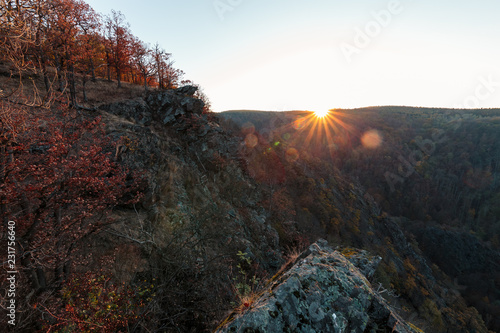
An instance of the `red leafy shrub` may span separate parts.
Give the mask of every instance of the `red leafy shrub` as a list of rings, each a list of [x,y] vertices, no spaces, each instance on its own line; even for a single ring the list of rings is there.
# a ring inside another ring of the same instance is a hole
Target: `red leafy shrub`
[[[113,144],[106,136],[100,118],[88,119],[58,111],[51,113],[35,109],[25,119],[23,132],[18,132],[16,136],[4,134],[6,140],[2,142],[0,161],[0,209],[3,219],[0,229],[2,235],[7,227],[7,221],[14,221],[16,230],[16,268],[20,275],[18,280],[24,282],[19,287],[19,293],[36,297],[42,293],[46,296],[62,288],[72,268],[80,265],[76,259],[83,243],[92,235],[100,231],[106,225],[112,222],[108,215],[117,205],[135,202],[141,197],[138,191],[138,179],[112,160]],[[30,307],[28,299],[25,304],[19,304],[20,310],[23,306]],[[16,114],[16,110],[12,108],[12,114]]]
[[[140,296],[141,291],[135,293],[130,287],[123,284],[115,284],[111,282],[109,277],[88,272],[81,276],[76,276],[69,280],[61,292],[62,296],[58,303],[58,307],[53,314],[47,309],[53,317],[57,320],[56,324],[49,326],[49,330],[65,332],[69,331],[80,332],[127,332],[127,327],[137,320],[139,313],[143,306]]]

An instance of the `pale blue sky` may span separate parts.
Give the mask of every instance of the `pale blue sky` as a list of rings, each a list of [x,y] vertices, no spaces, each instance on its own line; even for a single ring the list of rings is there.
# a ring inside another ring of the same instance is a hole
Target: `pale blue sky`
[[[384,105],[432,106],[441,107],[500,107],[500,2],[495,0],[460,1],[402,0],[274,0],[153,0],[140,2],[129,0],[87,0],[98,13],[107,14],[113,9],[121,11],[131,25],[132,32],[141,39],[152,44],[159,42],[166,51],[172,53],[176,66],[186,72],[186,77],[203,86],[213,105],[214,111],[237,109],[284,110],[314,110]]]

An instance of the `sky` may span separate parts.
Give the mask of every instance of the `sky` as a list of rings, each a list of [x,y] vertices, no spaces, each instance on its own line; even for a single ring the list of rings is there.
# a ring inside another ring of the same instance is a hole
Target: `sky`
[[[85,0],[100,14],[109,14],[112,9],[122,12],[130,24],[132,33],[144,41],[153,44],[157,42],[171,55],[176,67],[184,71],[185,77],[202,86],[211,103],[214,111],[237,110],[266,110],[270,111],[307,110],[313,111],[343,108],[389,105],[465,108],[500,108],[500,0],[457,1],[445,0],[252,0]]]

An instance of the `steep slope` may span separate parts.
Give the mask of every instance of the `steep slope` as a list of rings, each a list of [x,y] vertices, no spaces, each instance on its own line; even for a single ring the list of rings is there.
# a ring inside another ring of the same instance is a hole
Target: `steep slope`
[[[185,89],[151,93],[143,98],[102,106],[101,113],[108,126],[108,132],[122,143],[115,152],[118,160],[132,168],[145,170],[149,182],[144,200],[133,209],[125,207],[116,213],[121,222],[114,225],[107,236],[107,243],[122,248],[123,256],[116,259],[116,267],[121,267],[120,276],[128,276],[131,283],[146,281],[154,285],[152,298],[146,305],[147,319],[136,324],[151,329],[204,330],[214,326],[231,307],[237,307],[249,290],[253,292],[281,266],[291,248],[300,249],[318,238],[327,236],[332,244],[341,244],[370,249],[384,259],[376,275],[388,295],[403,294],[396,302],[407,310],[401,313],[423,327],[431,327],[436,332],[450,328],[457,332],[486,331],[476,313],[466,308],[460,298],[454,294],[443,297],[444,290],[416,247],[411,246],[394,220],[378,216],[380,211],[373,199],[336,169],[314,156],[314,147],[297,155],[284,141],[270,141],[251,127],[239,127],[202,112],[203,104],[191,97],[192,89]]]
[[[142,332],[207,331],[214,329],[233,309],[241,307],[275,281],[276,272],[286,272],[289,259],[319,238],[326,238],[332,246],[343,245],[369,250],[374,256],[382,258],[372,283],[379,296],[383,295],[402,319],[430,332],[487,332],[486,327],[475,309],[466,306],[455,285],[437,266],[428,263],[414,238],[407,238],[401,228],[405,220],[383,214],[374,199],[358,184],[327,160],[321,158],[322,146],[315,133],[325,129],[309,130],[304,123],[296,122],[282,133],[278,131],[258,132],[254,126],[236,126],[204,112],[203,102],[193,97],[193,86],[174,90],[155,91],[138,98],[105,105],[94,111],[72,110],[63,107],[29,112],[28,133],[18,138],[25,148],[16,145],[16,152],[4,150],[3,163],[15,172],[4,176],[20,198],[14,205],[6,207],[3,194],[2,209],[19,218],[20,241],[29,240],[26,222],[31,216],[38,231],[35,246],[41,246],[40,255],[20,249],[22,274],[18,286],[20,316],[18,332],[44,330],[88,331],[95,330]],[[23,161],[32,161],[55,178],[33,177],[30,163],[23,163],[22,183],[14,176]],[[364,258],[347,248],[341,253],[362,268]],[[303,147],[289,140],[302,129],[307,131]],[[112,201],[108,210],[94,213],[101,197]],[[381,323],[369,308],[357,318],[375,318],[378,327]],[[80,173],[94,169],[98,177],[85,179]],[[25,189],[33,192],[40,198],[27,198]],[[56,208],[65,194],[65,210]],[[58,260],[61,248],[65,252],[64,262]],[[342,303],[335,314],[340,316],[346,303]],[[39,206],[41,215],[29,213]],[[45,264],[38,258],[55,258]],[[297,314],[291,310],[285,314],[292,317]],[[65,140],[74,140],[69,149]],[[44,196],[49,188],[54,195]],[[48,163],[55,156],[59,162]],[[75,170],[75,160],[82,164]],[[355,285],[361,280],[352,276]],[[29,215],[25,220],[19,212]]]
[[[63,302],[85,304],[87,308],[64,307],[75,316],[59,322],[70,331],[82,317],[88,325],[90,313],[98,317],[113,307],[118,321],[116,328],[125,326],[132,332],[208,331],[213,329],[234,309],[245,305],[246,300],[271,282],[287,259],[320,238],[327,238],[331,246],[344,245],[365,249],[382,258],[373,285],[388,301],[400,309],[398,315],[429,332],[487,332],[476,310],[468,308],[441,271],[427,262],[414,240],[406,238],[400,227],[400,220],[382,215],[374,199],[331,163],[318,157],[322,147],[312,134],[306,150],[290,144],[291,133],[305,127],[298,123],[286,133],[260,133],[251,126],[238,127],[203,111],[203,102],[193,97],[194,87],[184,87],[176,90],[154,91],[139,98],[100,106],[100,110],[85,112],[87,117],[101,116],[107,135],[117,146],[106,155],[137,174],[142,174],[142,195],[139,202],[124,203],[114,209],[112,217],[99,232],[90,233],[75,250],[79,260],[72,263],[75,279],[62,290],[56,290]],[[43,315],[44,326],[57,323],[39,306],[32,309]],[[356,253],[347,249],[342,255],[354,260]],[[95,278],[81,279],[89,273],[96,274]],[[371,317],[369,308],[360,318]],[[95,295],[105,298],[96,305]],[[125,178],[124,189],[133,179]],[[335,255],[335,261],[345,262]],[[382,302],[378,294],[377,305]]]
[[[420,247],[414,235],[408,234],[409,242],[399,228],[409,229],[409,220],[389,218],[387,213],[400,214],[409,208],[422,214],[431,204],[430,195],[421,187],[415,187],[413,183],[423,180],[431,184],[427,177],[419,179],[420,171],[405,176],[398,173],[419,169],[399,160],[404,156],[415,157],[415,150],[407,150],[405,140],[412,141],[415,146],[426,148],[430,156],[425,156],[419,167],[433,159],[438,161],[449,156],[448,152],[458,145],[463,150],[466,146],[452,130],[460,124],[460,128],[478,134],[478,128],[483,128],[484,136],[498,135],[494,129],[497,110],[484,110],[471,117],[464,111],[388,107],[353,110],[336,110],[328,117],[320,121],[309,112],[247,112],[243,111],[222,113],[221,117],[234,121],[244,128],[243,137],[248,141],[249,135],[255,135],[272,147],[278,142],[286,157],[299,156],[295,164],[301,165],[310,182],[304,180],[297,186],[289,186],[290,192],[297,193],[306,192],[313,200],[297,197],[298,211],[306,210],[314,217],[310,221],[319,220],[324,232],[334,241],[368,249],[384,257],[379,276],[386,287],[392,286],[398,293],[411,301],[412,305],[403,307],[415,310],[434,322],[433,330],[438,331],[449,324],[445,320],[460,322],[463,314],[452,319],[454,311],[451,298],[445,302],[435,295],[457,293],[460,287],[451,282],[456,276],[446,277],[432,261],[421,260],[424,255],[433,260],[432,247]],[[475,204],[491,208],[489,193],[494,193],[498,178],[494,175],[486,185],[491,186]],[[337,179],[343,179],[343,183],[356,190],[339,201],[334,200],[336,192],[344,186]],[[370,208],[358,211],[349,205],[360,198],[360,202],[371,203]],[[455,203],[449,201],[445,214],[460,214],[462,206],[453,209]],[[487,222],[484,213],[474,225],[483,223],[491,229],[496,224]],[[468,290],[474,293],[495,289],[493,282],[490,287],[477,289],[472,285]],[[483,312],[491,327],[495,328],[493,312]],[[434,140],[446,139],[448,147],[442,151],[438,143],[430,141],[427,137]],[[463,301],[456,301],[456,306],[466,312],[475,311],[464,306]],[[433,202],[438,204],[440,198],[447,202],[448,198],[436,192]],[[488,279],[494,282],[499,270],[492,270]],[[454,183],[455,192],[466,183]],[[443,261],[450,249],[441,249]],[[296,219],[300,225],[304,214],[297,214]],[[317,188],[311,186],[312,180],[321,182]],[[391,181],[395,181],[396,191],[391,193]],[[482,185],[475,190],[476,196],[482,194],[477,190],[486,188]],[[428,295],[430,290],[438,285],[434,295]],[[491,127],[484,127],[488,119],[492,120]],[[485,151],[497,148],[485,145]],[[425,199],[428,204],[422,205],[420,200]],[[490,310],[495,312],[495,307],[491,305]],[[337,209],[347,214],[338,214]],[[444,182],[437,177],[438,184]],[[335,179],[328,179],[335,173]]]
[[[128,166],[144,170],[147,174],[149,184],[144,200],[134,209],[117,212],[121,221],[113,227],[112,234],[118,237],[113,243],[128,243],[142,253],[134,259],[127,257],[127,261],[133,260],[143,265],[139,269],[126,273],[137,281],[146,280],[153,284],[155,297],[147,305],[151,318],[140,324],[155,329],[203,330],[210,326],[210,321],[223,315],[233,298],[231,267],[236,267],[238,250],[245,252],[253,261],[258,257],[262,269],[277,270],[282,261],[278,245],[278,235],[266,222],[265,210],[258,205],[262,195],[256,185],[239,168],[238,156],[239,142],[224,132],[209,115],[202,114],[203,103],[189,96],[189,91],[178,90],[151,94],[144,98],[101,107],[110,135],[121,138],[122,145],[117,150],[118,158]]]

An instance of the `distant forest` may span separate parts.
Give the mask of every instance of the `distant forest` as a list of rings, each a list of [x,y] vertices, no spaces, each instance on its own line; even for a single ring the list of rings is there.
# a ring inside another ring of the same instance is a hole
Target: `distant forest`
[[[500,246],[500,122],[500,109],[451,109],[387,106],[355,109],[336,109],[319,122],[308,112],[278,112],[230,111],[222,113],[223,117],[263,134],[266,142],[277,143],[286,152],[293,150],[298,157],[293,158],[307,165],[319,164],[314,179],[321,177],[328,183],[328,177],[337,172],[364,189],[364,197],[377,203],[379,218],[393,216],[431,262],[435,263],[450,277],[466,289],[461,293],[469,303],[479,309],[488,325],[496,331],[500,326],[500,281],[498,253]],[[307,209],[317,217],[329,235],[338,233],[340,241],[345,239],[347,234],[337,230],[339,215],[345,220],[345,215],[337,214],[319,197],[311,201]],[[305,183],[295,188],[290,193],[311,193]],[[402,295],[406,288],[396,288]],[[354,218],[349,225],[357,226]],[[306,200],[295,200],[299,205]],[[350,235],[358,234],[355,229]]]
[[[275,141],[286,142],[294,147],[307,147],[309,151],[314,147],[316,156],[331,163],[345,174],[358,181],[375,200],[384,212],[394,216],[403,216],[411,220],[431,222],[472,233],[495,248],[500,248],[500,210],[497,205],[500,200],[500,150],[497,144],[500,140],[500,109],[467,110],[386,106],[346,110],[332,110],[321,126],[314,128],[314,123],[304,122],[310,115],[306,112],[274,112],[230,111],[223,113],[224,117],[230,118],[240,125],[251,124],[255,129],[269,134]],[[375,147],[366,146],[363,141],[366,134],[374,132],[380,137],[380,144]],[[282,137],[287,133],[295,133],[287,141]],[[291,130],[299,121],[301,125],[299,131]]]

